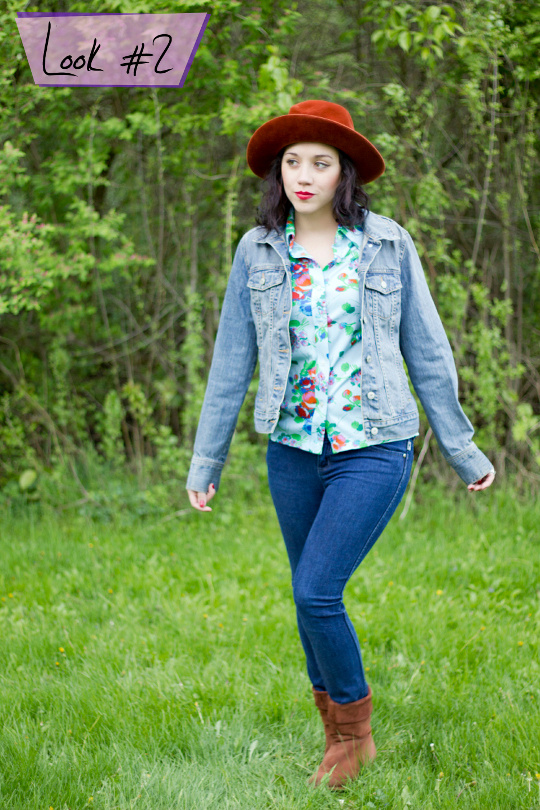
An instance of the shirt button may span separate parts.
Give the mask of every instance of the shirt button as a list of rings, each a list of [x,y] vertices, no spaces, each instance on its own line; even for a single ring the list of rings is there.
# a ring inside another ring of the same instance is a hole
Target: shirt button
[[[373,399],[375,397],[375,393],[371,391],[369,392],[368,392],[367,396],[369,399]]]
[[[377,427],[373,427],[371,430],[372,435],[376,435],[378,433],[378,429]]]
[[[371,355],[370,354],[366,356],[366,362],[370,363],[372,359]]]
[[[387,287],[387,283],[383,280],[381,280],[381,285],[384,289],[385,288]]]

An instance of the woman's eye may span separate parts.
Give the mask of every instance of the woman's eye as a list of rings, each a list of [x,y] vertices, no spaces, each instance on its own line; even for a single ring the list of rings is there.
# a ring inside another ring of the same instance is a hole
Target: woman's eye
[[[313,165],[320,167],[326,168],[329,164],[319,161],[318,161]],[[294,159],[289,159],[286,161],[289,166],[293,163],[297,163],[298,162]]]

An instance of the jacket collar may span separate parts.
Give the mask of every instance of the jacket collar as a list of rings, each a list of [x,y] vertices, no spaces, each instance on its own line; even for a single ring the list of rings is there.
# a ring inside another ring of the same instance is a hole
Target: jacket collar
[[[382,216],[369,211],[363,226],[363,229],[369,238],[375,241],[379,241],[383,239],[393,241],[401,239],[401,230],[399,225],[393,220],[387,217]]]
[[[377,243],[383,239],[390,240],[399,240],[401,237],[399,224],[389,218],[379,215],[369,211],[362,227],[367,236]],[[265,227],[259,226],[254,229],[255,230],[253,241],[260,243],[281,244],[286,247],[285,234],[285,227],[278,230],[273,230],[265,237]]]

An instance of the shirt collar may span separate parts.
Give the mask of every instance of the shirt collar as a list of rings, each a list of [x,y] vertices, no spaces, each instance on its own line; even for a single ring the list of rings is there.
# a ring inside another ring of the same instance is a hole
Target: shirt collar
[[[350,246],[349,242],[353,242],[361,250],[363,242],[363,232],[361,228],[350,229],[339,223],[334,244],[338,255],[343,258]],[[304,254],[294,241],[295,235],[295,209],[291,204],[285,227],[285,239],[291,255],[298,257]]]

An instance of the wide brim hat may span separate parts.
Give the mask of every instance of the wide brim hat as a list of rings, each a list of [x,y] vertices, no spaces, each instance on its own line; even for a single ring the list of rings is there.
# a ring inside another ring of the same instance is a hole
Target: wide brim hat
[[[365,184],[373,181],[384,173],[385,165],[383,158],[374,145],[363,135],[355,130],[351,115],[343,106],[332,102],[319,100],[307,100],[291,106],[288,114],[272,118],[260,126],[253,134],[248,143],[246,155],[249,168],[259,177],[264,179],[273,160],[282,148],[288,145],[302,141],[321,142],[339,149],[346,153],[355,164],[361,183]]]

